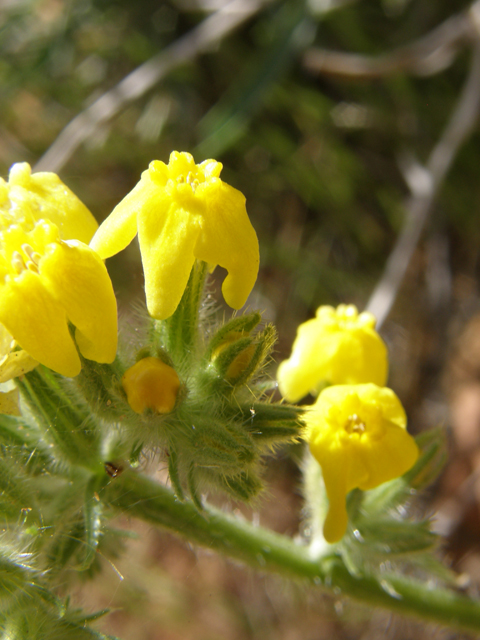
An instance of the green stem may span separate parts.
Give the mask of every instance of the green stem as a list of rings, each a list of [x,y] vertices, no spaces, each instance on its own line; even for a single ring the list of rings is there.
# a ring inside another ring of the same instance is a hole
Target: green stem
[[[170,490],[146,477],[131,471],[127,471],[113,480],[101,491],[103,501],[119,510],[151,523],[164,527],[193,542],[238,559],[257,569],[271,571],[294,578],[305,579],[338,595],[348,596],[371,607],[380,607],[396,612],[480,633],[480,603],[445,588],[434,588],[400,575],[386,572],[380,577],[372,575],[354,576],[350,574],[339,557],[333,555],[313,560],[307,547],[294,543],[291,539],[225,514],[211,507],[199,512],[191,502],[180,502]]]
[[[207,265],[202,261],[196,261],[192,269],[188,283],[181,300],[174,314],[165,320],[153,322],[161,339],[161,346],[165,348],[172,359],[176,369],[183,367],[188,371],[191,359],[195,357],[198,344],[198,337],[199,313],[207,271]]]

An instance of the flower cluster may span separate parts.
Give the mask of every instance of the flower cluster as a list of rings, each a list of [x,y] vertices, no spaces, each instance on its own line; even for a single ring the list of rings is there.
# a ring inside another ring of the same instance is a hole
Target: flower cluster
[[[418,449],[414,440],[406,431],[406,415],[400,401],[393,391],[385,387],[388,368],[387,349],[375,329],[375,318],[368,312],[359,314],[354,306],[340,305],[337,309],[327,306],[318,308],[316,318],[301,325],[294,343],[291,357],[280,365],[278,373],[279,386],[285,397],[294,402],[310,392],[323,388],[314,404],[306,408],[304,419],[306,426],[305,436],[312,455],[321,467],[329,506],[322,532],[327,542],[337,542],[345,535],[348,522],[346,503],[347,494],[354,488],[368,490],[404,474],[412,467],[418,456]]]
[[[247,215],[244,195],[220,180],[221,164],[211,159],[197,165],[190,154],[173,152],[168,164],[154,160],[131,192],[124,198],[99,228],[91,213],[54,173],[33,173],[26,163],[12,166],[8,182],[0,181],[0,335],[4,331],[0,380],[19,378],[15,384],[35,415],[39,414],[51,436],[59,429],[54,444],[64,459],[89,461],[88,456],[102,455],[109,459],[134,460],[144,446],[160,448],[167,453],[171,480],[178,497],[183,497],[185,487],[198,506],[197,486],[212,485],[246,501],[263,488],[258,476],[260,456],[276,443],[296,439],[300,426],[297,408],[263,407],[260,399],[264,390],[254,386],[272,350],[276,335],[272,325],[256,331],[262,315],[254,313],[236,317],[203,335],[199,313],[206,273],[219,265],[228,271],[222,289],[226,302],[236,310],[244,305],[258,275],[259,253],[257,237]],[[133,364],[122,352],[117,359],[117,313],[115,295],[103,260],[124,248],[138,234],[144,270],[146,299],[151,318],[149,333]],[[72,387],[88,408],[84,435],[70,428],[69,413],[51,400],[65,384],[70,394]],[[115,436],[93,438],[92,416],[101,417],[106,427],[116,422]],[[19,414],[14,395],[0,395],[0,410]],[[76,381],[69,386],[43,368],[27,373],[39,364]]]

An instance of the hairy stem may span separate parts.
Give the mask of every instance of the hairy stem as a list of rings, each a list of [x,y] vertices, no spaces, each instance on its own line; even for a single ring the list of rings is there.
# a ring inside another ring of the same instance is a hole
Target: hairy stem
[[[191,502],[180,502],[170,490],[146,477],[131,471],[125,471],[122,475],[110,481],[102,491],[102,500],[114,508],[148,522],[164,527],[193,542],[242,561],[256,569],[275,572],[289,577],[308,581],[329,591],[351,597],[364,604],[385,609],[454,627],[480,632],[480,603],[447,589],[433,587],[386,571],[381,577],[373,575],[352,576],[338,556],[330,555],[316,560],[310,556],[308,547],[295,543],[291,539],[225,514],[208,506],[200,513]]]

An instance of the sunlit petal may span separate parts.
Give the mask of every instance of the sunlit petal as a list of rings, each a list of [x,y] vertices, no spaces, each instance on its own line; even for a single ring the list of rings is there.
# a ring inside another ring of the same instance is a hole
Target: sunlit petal
[[[68,377],[77,376],[81,369],[80,360],[73,340],[69,332],[66,313],[62,305],[56,301],[43,285],[38,274],[26,270],[14,280],[0,287],[0,321],[14,338],[18,344],[36,360],[57,372]]]
[[[373,383],[379,386],[386,385],[388,370],[388,358],[386,346],[381,338],[375,330],[375,318],[369,313],[358,314],[357,309],[352,305],[339,305],[336,309],[329,306],[323,306],[318,309],[315,318],[307,321],[299,326],[290,358],[281,364],[277,373],[280,390],[286,399],[292,402],[298,401],[309,392],[316,394],[326,384],[336,385]]]
[[[40,265],[40,276],[45,286],[63,308],[69,320],[76,328],[75,338],[80,351],[86,358],[100,362],[112,362],[116,356],[117,338],[117,312],[115,298],[111,282],[103,262],[97,254],[86,245],[77,241],[71,241],[67,243],[57,243],[50,246]]]
[[[151,316],[158,319],[163,319],[172,315],[179,304],[188,281],[191,270],[195,260],[193,251],[200,231],[198,220],[187,211],[179,210],[172,206],[166,217],[161,219],[150,216],[142,216],[139,222],[139,242],[144,266],[147,307]]]
[[[226,302],[234,309],[239,309],[244,305],[256,281],[259,265],[259,249],[257,237],[248,217],[245,204],[245,198],[241,192],[224,183],[218,178],[212,178],[206,183],[200,184],[196,191],[197,197],[203,199],[208,212],[202,219],[202,230],[195,249],[196,257],[208,263],[217,264],[226,269],[228,274],[221,288]]]
[[[31,169],[28,163],[18,163],[11,166],[8,184],[8,199],[0,206],[0,210],[8,209],[22,218],[22,211],[26,208],[33,216],[34,220],[47,219],[54,223],[59,229],[61,238],[65,240],[70,239],[77,239],[88,244],[98,226],[94,217],[88,209],[80,200],[60,179],[55,173],[46,172],[31,173]]]

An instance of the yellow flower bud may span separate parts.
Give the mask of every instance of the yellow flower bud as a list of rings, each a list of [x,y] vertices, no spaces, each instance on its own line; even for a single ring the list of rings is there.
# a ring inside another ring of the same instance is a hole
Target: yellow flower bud
[[[139,361],[125,372],[122,378],[122,385],[127,396],[127,400],[133,411],[142,415],[148,408],[160,414],[170,413],[174,408],[180,387],[180,381],[174,369],[156,357],[148,357]]]
[[[336,309],[330,306],[322,306],[317,309],[316,317],[300,325],[292,350],[292,355],[279,366],[277,376],[280,390],[284,397],[291,402],[297,402],[309,392],[315,393],[324,383],[333,385],[373,383],[383,387],[386,383],[388,371],[388,359],[386,345],[375,330],[376,319],[368,312],[359,313],[354,305],[339,305]]]
[[[307,426],[305,437],[309,444],[311,453],[321,466],[330,507],[324,525],[324,538],[331,543],[342,539],[347,527],[346,495],[354,488],[368,490],[404,474],[413,466],[418,456],[418,448],[414,439],[406,432],[406,414],[398,398],[392,390],[371,384],[343,385],[329,387],[322,391],[314,405],[307,408],[303,418]]]

